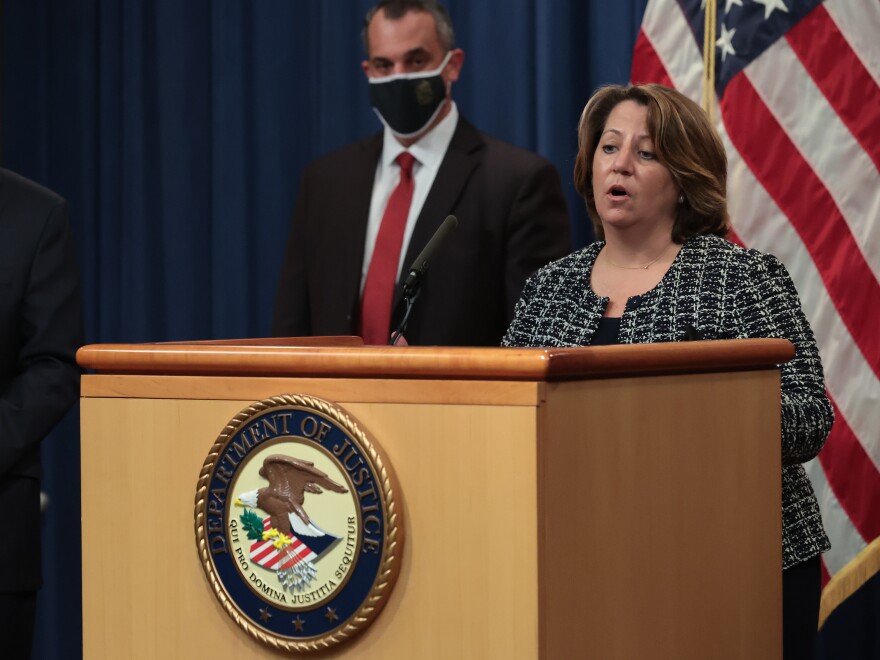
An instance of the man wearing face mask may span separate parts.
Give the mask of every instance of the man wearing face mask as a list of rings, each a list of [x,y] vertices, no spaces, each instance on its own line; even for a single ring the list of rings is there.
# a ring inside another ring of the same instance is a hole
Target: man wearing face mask
[[[276,302],[273,332],[276,336],[361,335],[367,344],[385,344],[405,313],[401,285],[408,269],[448,214],[456,214],[459,224],[435,253],[404,336],[410,345],[498,345],[513,314],[513,308],[527,277],[540,267],[571,252],[569,221],[558,174],[552,164],[536,155],[483,134],[459,114],[450,92],[462,69],[465,53],[454,46],[454,32],[446,9],[432,0],[383,0],[367,14],[363,35],[368,58],[361,64],[368,79],[371,104],[385,128],[382,133],[329,154],[308,166],[302,179]]]

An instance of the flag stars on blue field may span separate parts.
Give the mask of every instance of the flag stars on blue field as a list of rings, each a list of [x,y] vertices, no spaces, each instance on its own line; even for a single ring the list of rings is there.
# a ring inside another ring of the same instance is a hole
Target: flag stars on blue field
[[[769,18],[774,10],[779,10],[788,13],[788,9],[783,0],[751,0],[756,4],[764,5],[765,19]],[[743,0],[725,0],[724,14],[728,14],[734,5],[743,7]],[[706,4],[706,0],[701,0],[700,7],[701,11],[705,9]]]
[[[725,7],[724,12],[727,13],[730,11],[731,6],[736,5],[742,7],[742,0],[725,0]],[[706,0],[701,0],[700,10],[705,10]]]
[[[713,40],[716,50],[715,88],[719,97],[723,95],[727,85],[730,81],[824,0],[734,0],[715,0],[717,14],[714,23],[715,34]],[[686,14],[699,49],[703,50],[704,44],[707,0],[677,0]]]
[[[722,24],[721,27],[721,36],[716,41],[716,46],[721,49],[721,57],[723,62],[728,54],[733,55],[737,55],[732,44],[732,39],[736,32],[736,28],[728,30],[727,26]]]
[[[787,13],[788,9],[782,0],[754,0],[755,3],[764,6],[764,18],[765,20],[769,18],[774,10],[779,10]]]

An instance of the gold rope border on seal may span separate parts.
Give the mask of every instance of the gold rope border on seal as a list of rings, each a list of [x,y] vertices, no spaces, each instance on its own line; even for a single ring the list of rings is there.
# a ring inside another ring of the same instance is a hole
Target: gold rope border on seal
[[[377,616],[387,601],[399,575],[405,536],[402,518],[399,513],[395,493],[398,488],[393,470],[383,457],[382,453],[368,438],[352,418],[332,403],[306,395],[289,394],[276,396],[256,402],[239,412],[226,426],[212,447],[200,472],[195,499],[195,534],[202,567],[215,594],[223,607],[235,622],[258,641],[278,650],[300,652],[310,652],[326,650],[346,640],[365,629]],[[350,433],[368,456],[380,484],[385,509],[386,527],[385,541],[380,568],[371,590],[359,609],[333,632],[308,641],[286,640],[265,632],[250,621],[229,597],[216,574],[211,560],[206,529],[206,500],[210,483],[210,476],[222,450],[251,417],[270,409],[291,405],[316,410],[326,415]]]

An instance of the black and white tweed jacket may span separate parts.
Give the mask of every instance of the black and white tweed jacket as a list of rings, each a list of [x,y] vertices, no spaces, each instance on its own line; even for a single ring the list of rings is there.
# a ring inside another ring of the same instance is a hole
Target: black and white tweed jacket
[[[825,392],[823,372],[813,333],[802,311],[797,291],[785,268],[777,258],[741,248],[716,236],[703,236],[687,240],[663,279],[649,292],[629,299],[620,321],[620,343],[644,343],[682,341],[689,325],[704,339],[757,338],[786,338],[795,345],[796,356],[781,367],[782,430],[781,434],[782,476],[783,569],[793,566],[830,548],[812,487],[801,464],[815,457],[823,446],[833,422],[833,411]],[[604,243],[597,242],[541,269],[528,280],[502,344],[506,346],[536,346],[565,347],[589,345],[609,300],[595,295],[589,284],[592,267]]]

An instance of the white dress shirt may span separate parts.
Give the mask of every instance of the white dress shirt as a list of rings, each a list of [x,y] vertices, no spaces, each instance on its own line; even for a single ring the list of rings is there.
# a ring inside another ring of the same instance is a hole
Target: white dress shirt
[[[400,166],[395,162],[400,153],[408,150],[415,158],[413,169],[414,189],[405,229],[398,266],[398,280],[414,227],[455,131],[459,115],[456,105],[452,102],[450,111],[442,121],[418,141],[408,148],[404,148],[387,128],[384,132],[382,152],[376,170],[367,228],[360,290],[362,295],[364,285],[384,212],[391,194],[398,184],[400,177]]]

